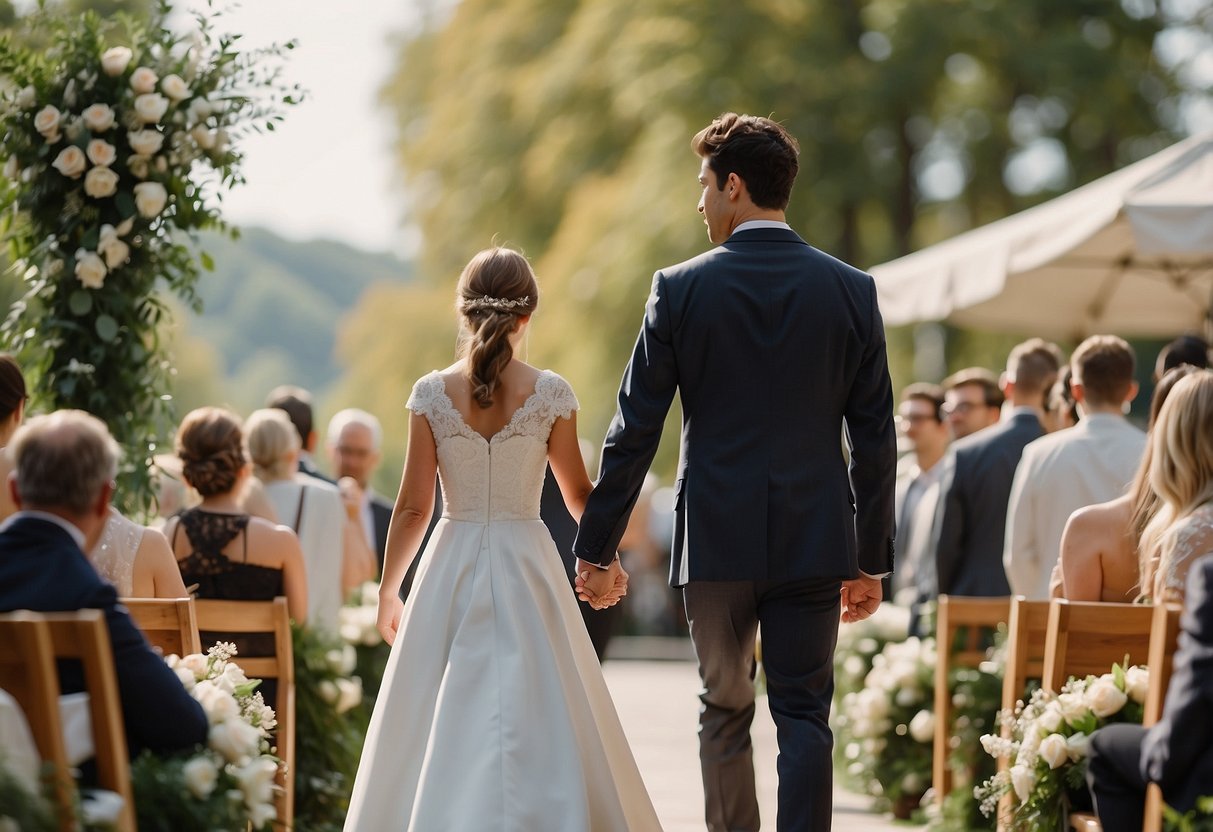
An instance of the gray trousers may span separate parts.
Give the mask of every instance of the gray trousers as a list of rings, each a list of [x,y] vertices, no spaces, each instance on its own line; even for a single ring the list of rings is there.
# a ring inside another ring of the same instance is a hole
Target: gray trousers
[[[840,612],[840,581],[836,579],[789,581],[689,582],[682,592],[702,681],[699,738],[708,832],[758,832],[760,821],[755,789],[750,729],[755,710],[755,637],[761,627],[763,661],[769,705],[778,732],[778,813],[776,828],[782,832],[829,832],[832,807],[832,735],[827,722],[833,690],[833,657]]]

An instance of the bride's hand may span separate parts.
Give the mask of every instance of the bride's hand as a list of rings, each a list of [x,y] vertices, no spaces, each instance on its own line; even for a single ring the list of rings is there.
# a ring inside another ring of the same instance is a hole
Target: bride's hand
[[[624,571],[618,558],[606,570],[578,559],[578,573],[575,583],[577,594],[580,599],[590,604],[593,608],[601,610],[616,604],[627,593],[628,574]]]
[[[377,630],[389,646],[393,644],[398,630],[403,609],[403,604],[398,593],[385,594],[381,592],[379,598],[377,617]]]

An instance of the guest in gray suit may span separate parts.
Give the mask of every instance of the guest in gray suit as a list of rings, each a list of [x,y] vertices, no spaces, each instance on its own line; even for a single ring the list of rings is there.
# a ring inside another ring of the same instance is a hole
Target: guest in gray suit
[[[945,396],[944,413],[951,428],[954,439],[961,439],[995,424],[1000,420],[1004,396],[997,376],[989,370],[981,367],[971,367],[957,372],[945,379],[943,385]]]
[[[1054,382],[1064,359],[1058,347],[1037,338],[1021,343],[1011,350],[1000,386],[1012,409],[1005,420],[956,442],[949,453],[941,486],[944,496],[940,506],[935,555],[939,594],[993,597],[1008,595],[1009,587],[1002,561],[1008,501],[1016,469],[1025,445],[1043,435],[1043,398]]]
[[[716,249],[655,274],[640,334],[619,391],[618,408],[604,444],[599,480],[585,510],[574,547],[585,598],[609,592],[617,573],[615,553],[655,452],[672,398],[679,393],[683,417],[681,461],[676,486],[671,583],[681,587],[701,672],[700,749],[708,829],[715,832],[759,829],[749,728],[755,711],[754,640],[761,625],[769,703],[778,731],[778,829],[829,830],[832,794],[829,715],[837,623],[869,616],[881,602],[881,576],[892,571],[895,437],[884,332],[872,277],[809,246],[786,223],[784,213],[798,168],[798,145],[782,126],[768,119],[728,113],[697,134],[692,146],[701,159],[699,208]],[[849,468],[839,445],[844,428],[851,450]]]

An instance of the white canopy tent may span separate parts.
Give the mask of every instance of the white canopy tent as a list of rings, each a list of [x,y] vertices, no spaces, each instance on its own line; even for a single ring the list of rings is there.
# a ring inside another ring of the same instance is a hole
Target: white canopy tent
[[[1187,139],[1156,154],[1048,202],[871,269],[876,280],[882,312],[889,326],[938,319],[973,328],[1024,333],[1053,338],[1077,338],[1096,332],[1163,337],[1208,327],[1213,313],[1213,133]]]

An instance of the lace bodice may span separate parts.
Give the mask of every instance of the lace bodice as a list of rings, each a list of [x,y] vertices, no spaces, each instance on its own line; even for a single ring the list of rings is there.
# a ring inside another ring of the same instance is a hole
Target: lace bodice
[[[100,539],[90,554],[90,559],[99,575],[116,588],[119,596],[126,597],[133,594],[133,569],[137,551],[142,540],[145,528],[123,516],[111,506],[110,515]]]
[[[1154,576],[1154,597],[1181,601],[1185,591],[1188,573],[1194,562],[1204,555],[1213,553],[1213,503],[1206,503],[1178,521],[1170,528],[1162,544],[1167,553],[1164,568]]]
[[[533,393],[514,413],[507,424],[490,439],[486,439],[468,425],[447,394],[444,379],[438,372],[429,373],[415,384],[407,405],[410,410],[427,418],[435,439],[445,518],[474,522],[505,520],[538,519],[547,459],[547,443],[556,418],[569,418],[579,406],[571,388],[559,374],[544,370],[540,374]]]

